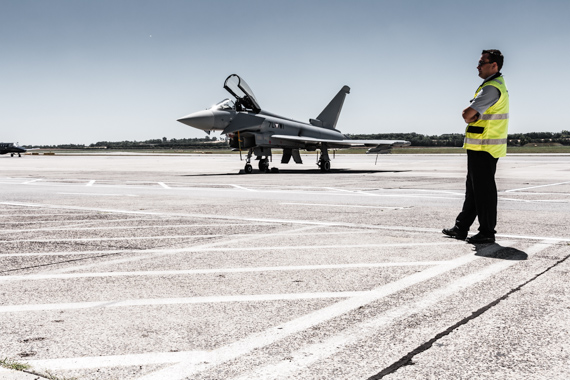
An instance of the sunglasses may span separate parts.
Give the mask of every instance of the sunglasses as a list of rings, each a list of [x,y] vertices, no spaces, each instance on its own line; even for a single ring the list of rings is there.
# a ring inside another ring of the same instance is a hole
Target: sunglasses
[[[480,67],[486,64],[490,64],[494,62],[485,62],[479,61],[477,67]]]

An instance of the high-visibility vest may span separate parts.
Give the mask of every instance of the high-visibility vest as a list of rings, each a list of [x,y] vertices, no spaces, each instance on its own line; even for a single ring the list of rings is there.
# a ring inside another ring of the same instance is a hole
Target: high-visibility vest
[[[488,151],[493,157],[497,158],[506,156],[507,141],[508,133],[509,105],[509,97],[503,76],[499,76],[483,83],[476,91],[475,96],[486,86],[495,86],[500,92],[500,97],[498,101],[484,112],[477,121],[468,124],[466,128],[465,138],[463,148],[476,151]]]

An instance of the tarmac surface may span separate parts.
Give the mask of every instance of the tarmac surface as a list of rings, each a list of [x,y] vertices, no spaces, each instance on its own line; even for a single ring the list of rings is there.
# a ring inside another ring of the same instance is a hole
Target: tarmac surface
[[[466,155],[381,155],[375,165],[376,156],[336,154],[330,174],[317,171],[313,154],[303,156],[304,165],[272,163],[280,173],[237,174],[244,164],[237,155],[156,155],[0,156],[0,359],[31,365],[27,373],[0,368],[0,379],[141,379],[391,379],[570,379],[570,155],[511,155],[498,161],[499,213],[497,243],[476,246],[442,236],[441,229],[452,227],[463,201]]]

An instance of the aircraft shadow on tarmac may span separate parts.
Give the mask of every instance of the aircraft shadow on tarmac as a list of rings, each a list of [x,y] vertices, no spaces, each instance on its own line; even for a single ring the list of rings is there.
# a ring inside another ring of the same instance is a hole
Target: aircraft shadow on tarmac
[[[296,174],[325,175],[329,175],[335,173],[365,174],[384,173],[396,173],[409,172],[412,170],[361,170],[339,169],[331,169],[329,173],[324,173],[319,169],[300,170],[288,169],[279,169],[278,173],[262,173],[258,171],[254,170],[252,174],[246,174],[241,171],[240,172],[226,173],[218,173],[196,174],[186,174],[181,176],[195,177],[193,176],[221,176],[225,175],[229,176],[240,175],[247,175],[252,176],[259,175],[263,175]]]
[[[503,247],[496,243],[490,244],[477,244],[474,249],[476,253],[474,254],[477,256],[496,259],[507,260],[520,261],[527,260],[528,256],[526,252],[510,247]]]

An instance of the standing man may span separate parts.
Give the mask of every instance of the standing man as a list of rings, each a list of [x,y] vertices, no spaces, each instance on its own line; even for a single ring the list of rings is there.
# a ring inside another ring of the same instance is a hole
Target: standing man
[[[506,155],[509,111],[509,96],[501,70],[504,58],[500,50],[483,50],[482,54],[477,67],[480,77],[484,80],[477,90],[470,106],[463,110],[462,115],[467,125],[463,148],[467,150],[467,169],[466,192],[463,207],[456,219],[454,227],[441,231],[445,235],[474,244],[493,243],[495,239],[495,229],[497,218],[497,190],[495,180],[496,165],[499,158]],[[477,216],[479,223],[479,233],[469,238],[467,236],[469,229]]]

